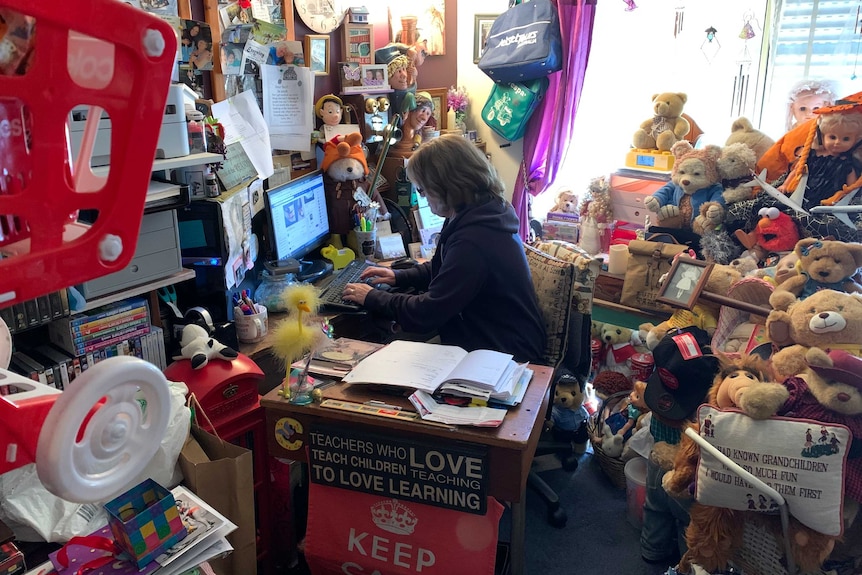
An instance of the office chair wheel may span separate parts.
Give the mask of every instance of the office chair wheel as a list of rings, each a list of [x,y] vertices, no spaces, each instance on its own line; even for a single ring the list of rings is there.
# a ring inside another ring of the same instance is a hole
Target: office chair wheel
[[[565,527],[568,519],[567,514],[561,507],[557,506],[556,508],[549,508],[548,511],[547,521],[553,528],[561,529]]]
[[[579,463],[578,456],[572,453],[570,454],[560,456],[562,467],[562,469],[568,472],[572,472],[578,469]]]

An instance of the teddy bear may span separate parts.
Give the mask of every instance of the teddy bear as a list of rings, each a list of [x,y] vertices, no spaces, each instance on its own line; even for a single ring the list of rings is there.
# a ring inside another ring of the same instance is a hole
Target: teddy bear
[[[603,346],[603,371],[614,371],[624,374],[627,378],[631,378],[631,370],[627,361],[636,353],[646,351],[638,331],[621,326],[606,323],[602,326],[599,338]]]
[[[752,187],[742,185],[752,181],[752,173],[756,166],[757,157],[755,151],[747,145],[741,142],[724,145],[717,163],[718,172],[721,178],[721,183],[724,190],[722,194],[727,205],[743,200],[753,198]]]
[[[707,395],[707,403],[722,409],[736,408],[756,419],[764,419],[774,414],[790,397],[790,393],[784,385],[771,380],[768,364],[757,356],[751,355],[733,359],[719,354],[720,368]],[[742,535],[745,512],[693,503],[690,509],[690,522],[686,532],[687,551],[679,564],[687,572],[693,562],[709,572],[721,571],[742,543]],[[696,475],[700,450],[696,443],[684,435],[675,456],[673,468],[663,476],[662,485],[668,493],[681,498],[689,498]],[[793,519],[791,525],[794,547],[794,557],[806,572],[817,570],[834,545],[834,538],[809,530]],[[765,518],[766,528],[775,528],[773,518]],[[699,426],[693,422],[690,427],[699,433]]]
[[[764,412],[771,410],[778,415],[843,425],[848,428],[853,438],[849,448],[844,473],[844,525],[852,525],[856,517],[862,496],[862,444],[859,440],[862,435],[862,359],[843,349],[824,350],[819,347],[812,347],[804,352],[804,369],[795,375],[784,380],[783,385],[789,393],[788,399],[782,402],[775,398],[759,398],[757,393],[750,394],[764,405]]]
[[[557,453],[562,462],[563,470],[574,471],[578,465],[578,457],[585,453],[589,436],[587,430],[587,422],[589,415],[583,404],[585,395],[585,383],[564,367],[554,387],[554,394],[551,417],[551,428],[555,441],[569,443],[571,448]]]
[[[669,151],[674,144],[684,138],[690,131],[690,124],[682,115],[684,106],[687,101],[687,94],[667,92],[653,95],[652,100],[653,117],[642,122],[633,137],[633,148],[649,150]]]
[[[568,189],[563,189],[558,193],[554,207],[549,211],[573,214],[578,214],[578,199],[576,194],[572,191]]]
[[[766,328],[770,341],[780,349],[772,357],[773,368],[779,378],[790,377],[802,372],[806,366],[804,359],[807,349],[814,347],[844,349],[856,355],[862,355],[862,295],[845,293],[832,290],[822,290],[803,300],[793,300],[785,307],[778,307],[772,310],[767,317]]]
[[[715,228],[721,224],[724,216],[724,202],[717,165],[721,150],[718,146],[708,145],[703,149],[696,150],[686,141],[680,141],[673,145],[671,152],[675,158],[670,181],[644,200],[644,206],[658,215],[658,224],[663,227],[691,229],[696,218],[700,218],[699,224],[702,229]],[[702,205],[706,205],[705,212],[700,211]]]
[[[354,226],[353,217],[356,200],[354,195],[359,187],[368,193],[366,176],[369,172],[364,151],[361,145],[362,136],[358,131],[345,136],[341,136],[325,143],[321,168],[324,172],[324,185],[326,190],[328,219],[332,233],[347,234]],[[388,211],[378,189],[376,189],[369,195],[379,206],[378,218],[387,219]]]
[[[180,343],[180,356],[174,357],[175,360],[184,359],[189,359],[193,369],[201,369],[206,366],[209,360],[216,358],[230,361],[238,357],[238,352],[210,337],[209,332],[202,326],[195,324],[188,324],[183,328]]]
[[[764,133],[754,128],[750,121],[744,117],[740,117],[732,123],[730,134],[725,142],[725,146],[729,146],[733,144],[741,143],[753,150],[758,161],[775,143],[771,138]]]
[[[778,285],[769,302],[774,309],[786,308],[789,303],[796,299],[803,300],[818,291],[827,289],[852,293],[862,293],[862,288],[852,279],[862,265],[862,244],[812,238],[804,238],[797,242],[794,251],[799,259],[800,274],[790,278]]]
[[[778,253],[792,251],[795,247],[799,240],[799,230],[792,217],[773,206],[761,208],[758,213],[761,217],[752,231],[747,233],[740,229],[735,231],[735,237],[747,250],[748,254],[758,262],[764,261],[770,253]]]

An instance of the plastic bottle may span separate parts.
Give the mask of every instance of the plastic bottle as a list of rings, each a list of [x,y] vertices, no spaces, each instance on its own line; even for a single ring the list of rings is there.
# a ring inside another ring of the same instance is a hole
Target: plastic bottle
[[[217,179],[215,175],[208,167],[204,177],[205,191],[206,196],[210,198],[218,197],[221,193],[219,188]]]

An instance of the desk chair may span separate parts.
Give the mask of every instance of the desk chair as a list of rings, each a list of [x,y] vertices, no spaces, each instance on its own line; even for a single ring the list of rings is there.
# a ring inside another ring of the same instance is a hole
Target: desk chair
[[[545,321],[547,337],[542,363],[554,368],[555,374],[564,366],[585,382],[590,370],[590,330],[592,297],[595,280],[602,264],[571,243],[557,241],[540,242],[536,247],[524,245],[537,299]],[[530,471],[528,483],[548,504],[548,521],[553,526],[561,528],[567,523],[567,516],[560,506],[559,497],[535,471]],[[558,442],[543,438],[536,449],[536,455],[560,452],[571,448],[571,444]],[[550,419],[550,406],[546,417]],[[553,385],[550,393],[553,398]]]

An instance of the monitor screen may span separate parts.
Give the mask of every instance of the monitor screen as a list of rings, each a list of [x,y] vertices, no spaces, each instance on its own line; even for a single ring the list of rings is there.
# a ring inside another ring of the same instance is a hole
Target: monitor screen
[[[283,260],[290,258],[301,259],[320,246],[330,235],[322,171],[316,171],[265,192],[265,199],[270,231],[269,247],[272,259]]]

